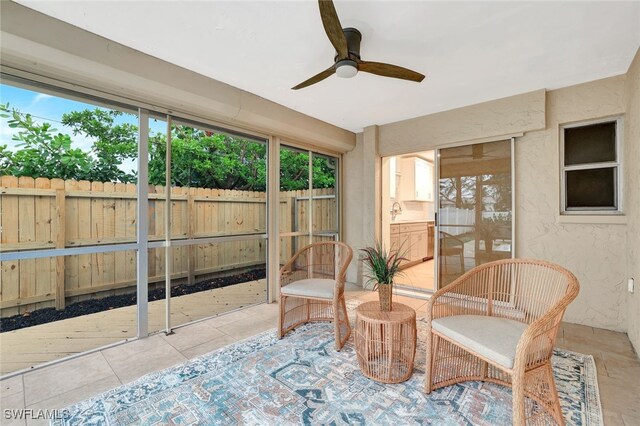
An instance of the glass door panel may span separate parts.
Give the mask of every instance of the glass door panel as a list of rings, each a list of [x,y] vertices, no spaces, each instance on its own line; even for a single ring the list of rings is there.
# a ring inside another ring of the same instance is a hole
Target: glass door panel
[[[165,230],[168,210],[167,205],[166,170],[167,144],[167,123],[165,115],[150,113],[149,122],[148,147],[148,241],[155,244],[163,242],[166,238]],[[167,269],[166,254],[166,248],[162,247],[148,248],[148,333],[154,333],[165,329],[166,324],[164,310],[166,298],[165,285],[165,277]]]
[[[280,151],[280,173],[279,222],[279,232],[282,239],[281,255],[293,254],[309,242],[309,217],[311,204],[309,198],[309,152],[281,144]]]
[[[82,97],[20,80],[18,85],[4,75],[0,90],[0,145],[2,169],[0,173],[0,227],[1,231],[0,292],[0,376],[61,359],[136,336],[137,241],[137,180],[138,116],[134,109]]]
[[[309,228],[308,212],[310,204],[307,195],[309,184],[309,155],[307,151],[302,151],[292,147],[282,146],[280,149],[280,190],[281,208],[280,223],[280,233],[284,234],[294,232],[308,233]]]
[[[280,213],[279,217],[280,241],[280,261],[281,265],[287,262],[293,254],[305,246],[311,243],[337,240],[339,233],[339,207],[338,198],[339,158],[284,145],[280,146]]]
[[[266,239],[258,237],[231,241],[201,243],[196,245],[176,246],[171,248],[173,259],[173,271],[171,303],[171,325],[177,326],[245,307],[266,302],[267,298],[266,271]],[[193,256],[195,266],[189,270],[189,256]],[[194,275],[193,284],[188,283],[189,274]]]
[[[438,277],[439,287],[443,287],[474,267],[491,261],[513,257],[512,226],[512,142],[508,140],[440,149],[438,155],[438,227],[437,234],[438,256]]]
[[[266,267],[267,199],[266,195],[267,159],[267,142],[238,134],[229,133],[180,119],[171,120],[170,131],[165,121],[155,128],[150,125],[150,183],[158,185],[165,181],[168,173],[170,182],[169,188],[156,186],[154,197],[158,199],[154,212],[158,216],[154,233],[160,241],[167,237],[163,231],[166,211],[169,215],[169,248],[157,247],[150,260],[159,269],[155,275],[163,274],[162,281],[150,280],[149,326],[151,331],[163,330],[267,300]],[[161,311],[167,318],[156,319]],[[170,150],[166,148],[166,140],[170,140]],[[165,281],[169,279],[170,295]],[[170,164],[169,173],[163,170]]]
[[[338,236],[338,204],[337,200],[338,176],[338,158],[312,153],[312,188],[311,192],[312,206],[311,216],[313,237],[314,242],[333,240]]]

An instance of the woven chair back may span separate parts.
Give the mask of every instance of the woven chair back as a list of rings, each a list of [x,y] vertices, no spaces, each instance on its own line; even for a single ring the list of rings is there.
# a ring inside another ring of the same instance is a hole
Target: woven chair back
[[[573,274],[561,266],[545,261],[534,259],[508,259],[488,263],[475,268],[464,275],[459,279],[465,282],[454,291],[461,295],[475,295],[464,303],[469,307],[475,306],[480,314],[509,318],[529,324],[547,313],[554,307],[560,304],[566,305],[577,296],[579,288],[578,280]]]
[[[292,271],[306,271],[306,278],[323,278],[334,279],[343,285],[345,278],[347,268],[352,258],[353,254],[351,247],[341,242],[331,241],[315,243],[305,246],[294,255],[294,261]]]

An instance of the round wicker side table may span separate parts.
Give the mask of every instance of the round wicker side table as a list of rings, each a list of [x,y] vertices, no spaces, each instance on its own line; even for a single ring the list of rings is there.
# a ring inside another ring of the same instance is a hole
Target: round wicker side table
[[[399,303],[392,303],[392,310],[388,312],[381,312],[378,301],[362,303],[356,309],[355,343],[358,362],[360,369],[365,376],[377,381],[385,383],[398,383],[409,379],[412,373],[416,347],[416,311],[409,306]]]

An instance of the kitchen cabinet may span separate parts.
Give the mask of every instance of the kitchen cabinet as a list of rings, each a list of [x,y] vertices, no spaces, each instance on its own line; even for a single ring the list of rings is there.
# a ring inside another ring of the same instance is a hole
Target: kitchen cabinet
[[[421,262],[425,259],[433,257],[433,245],[434,241],[433,234],[433,222],[408,222],[410,223],[392,224],[390,228],[390,247],[392,251],[397,251],[401,249],[401,252],[407,260],[404,264]]]
[[[400,246],[399,239],[398,226],[394,227],[394,225],[391,225],[390,246],[390,251],[396,251],[398,250]]]
[[[410,248],[410,258],[413,262],[413,260],[421,260],[427,257],[428,251],[428,240],[426,232],[421,231],[419,232],[413,232],[409,234]]]
[[[432,164],[418,157],[402,158],[402,166],[401,185],[400,198],[409,201],[427,201],[434,202],[433,186],[434,182],[433,177],[433,168]]]

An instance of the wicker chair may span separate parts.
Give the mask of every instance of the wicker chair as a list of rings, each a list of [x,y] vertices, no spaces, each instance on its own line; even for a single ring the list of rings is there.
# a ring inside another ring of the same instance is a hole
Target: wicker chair
[[[447,257],[452,256],[458,257],[460,266],[459,274],[463,274],[465,272],[464,255],[464,242],[463,240],[443,231],[440,231],[440,257],[442,260],[443,271],[448,274],[448,266]]]
[[[556,337],[565,309],[578,294],[579,284],[574,275],[560,266],[539,260],[521,259],[506,259],[478,266],[434,294],[428,305],[427,317],[428,333],[426,353],[425,392],[469,380],[488,381],[512,387],[513,403],[513,425],[533,424],[564,423],[552,370],[551,358]]]
[[[297,252],[280,270],[280,309],[278,333],[280,339],[289,331],[301,324],[314,321],[333,321],[335,325],[335,346],[338,351],[343,347],[351,332],[344,296],[344,287],[346,270],[352,259],[353,251],[348,245],[340,242],[321,242],[308,245]]]

